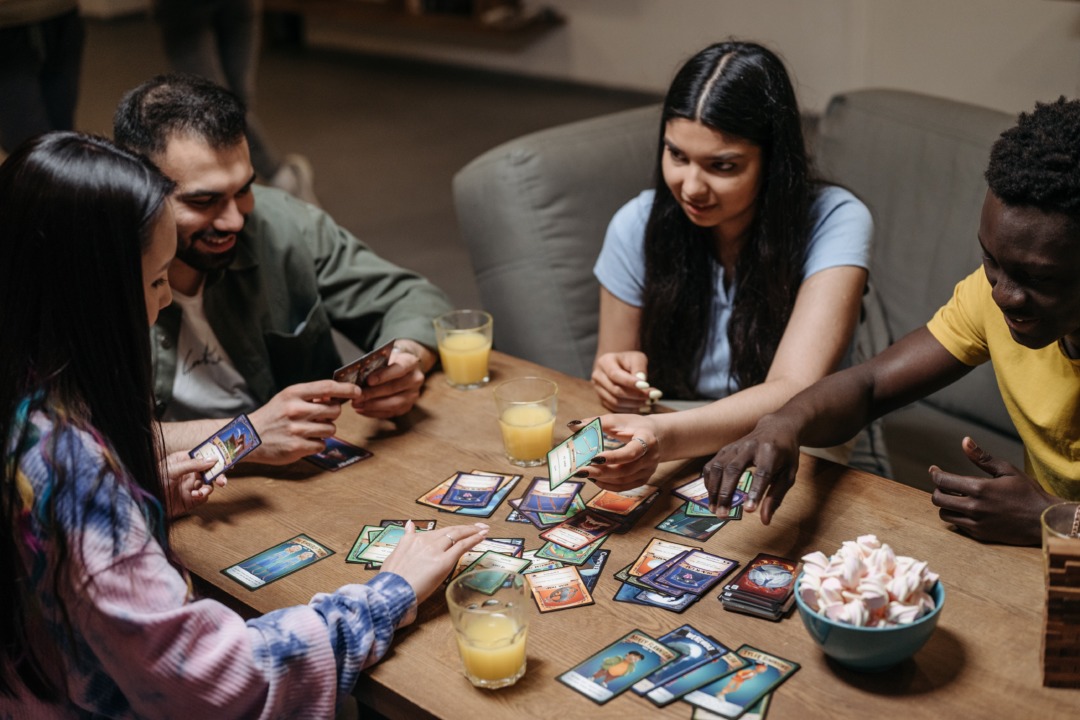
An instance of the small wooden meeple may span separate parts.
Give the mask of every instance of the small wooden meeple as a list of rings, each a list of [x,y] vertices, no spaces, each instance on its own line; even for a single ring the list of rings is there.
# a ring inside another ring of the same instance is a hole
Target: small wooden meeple
[[[1069,539],[1052,537],[1046,539],[1047,569],[1047,598],[1045,616],[1045,631],[1043,639],[1043,656],[1044,664],[1043,685],[1049,687],[1080,688],[1080,539]]]

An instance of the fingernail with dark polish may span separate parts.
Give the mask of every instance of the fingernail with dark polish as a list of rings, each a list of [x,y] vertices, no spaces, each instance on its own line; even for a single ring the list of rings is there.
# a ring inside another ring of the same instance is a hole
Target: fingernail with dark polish
[[[566,423],[567,427],[574,427],[582,424],[582,421],[580,420],[575,419],[570,421]]]
[[[607,459],[601,456],[597,456],[591,460],[591,464],[600,465],[604,465]]]
[[[584,470],[582,470],[575,473],[573,477],[581,478],[585,478],[589,476],[588,472]]]

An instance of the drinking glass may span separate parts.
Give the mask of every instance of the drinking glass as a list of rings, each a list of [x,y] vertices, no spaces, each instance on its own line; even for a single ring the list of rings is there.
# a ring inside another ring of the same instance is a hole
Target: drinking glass
[[[474,570],[460,575],[448,584],[446,597],[466,678],[476,687],[494,689],[512,685],[524,675],[526,667],[526,642],[530,613],[524,578],[521,574],[497,570]],[[493,584],[497,588],[491,592]]]
[[[550,380],[537,377],[524,377],[506,381],[497,386],[494,393],[506,457],[513,464],[524,467],[538,466],[545,463],[547,454],[553,445],[553,431],[557,408],[558,385]]]
[[[489,381],[488,363],[492,342],[493,319],[489,313],[477,310],[454,310],[435,319],[434,324],[438,348],[445,376],[451,386],[461,389],[475,389],[481,387]]]

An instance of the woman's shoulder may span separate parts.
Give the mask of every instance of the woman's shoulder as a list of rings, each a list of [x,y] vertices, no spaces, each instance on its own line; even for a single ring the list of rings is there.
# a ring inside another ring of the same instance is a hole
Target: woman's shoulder
[[[841,208],[852,211],[870,213],[864,203],[851,191],[841,186],[822,183],[817,190],[812,206],[813,214],[817,217],[827,215],[831,212]]]
[[[636,196],[627,202],[617,211],[613,217],[612,223],[631,223],[644,225],[647,220],[655,198],[655,190],[650,188],[642,191]]]

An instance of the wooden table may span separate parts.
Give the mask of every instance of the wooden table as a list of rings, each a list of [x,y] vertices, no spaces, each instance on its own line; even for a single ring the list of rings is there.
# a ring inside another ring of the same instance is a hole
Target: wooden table
[[[356,692],[362,702],[393,718],[554,718],[690,717],[689,705],[679,702],[661,711],[629,692],[600,707],[556,681],[556,676],[633,628],[658,636],[687,622],[734,647],[746,642],[802,664],[802,668],[775,693],[769,720],[819,718],[1076,717],[1080,692],[1042,688],[1040,638],[1044,600],[1040,550],[986,545],[956,534],[940,521],[925,492],[804,455],[798,481],[772,525],[765,528],[753,514],[724,527],[703,547],[744,563],[760,551],[796,558],[815,550],[833,553],[843,541],[874,532],[899,553],[927,560],[945,584],[947,598],[936,634],[914,658],[881,675],[853,673],[826,659],[805,631],[797,613],[777,623],[725,611],[712,592],[679,616],[661,609],[613,602],[618,583],[611,575],[634,559],[651,536],[680,540],[654,528],[680,502],[666,493],[629,534],[608,538],[609,560],[595,591],[596,605],[533,617],[529,635],[527,675],[513,687],[497,691],[474,690],[463,676],[444,601],[438,592],[420,608],[420,622],[399,633],[388,656],[361,679]],[[415,498],[457,470],[512,470],[503,457],[491,388],[504,379],[532,374],[552,378],[561,385],[556,440],[566,436],[564,421],[599,413],[600,407],[588,383],[494,352],[491,386],[473,391],[454,391],[439,374],[432,377],[417,408],[397,426],[344,413],[337,435],[374,452],[374,457],[332,474],[303,463],[250,476],[237,476],[204,507],[175,525],[173,544],[194,574],[236,599],[241,610],[261,612],[308,601],[313,593],[368,579],[373,574],[343,560],[362,526],[388,518],[437,519],[441,528],[463,520],[414,503]],[[334,549],[338,554],[257,591],[247,591],[219,571],[301,531]],[[510,507],[503,504],[490,519],[492,537],[526,537],[526,550],[541,545],[533,526],[505,522]],[[670,480],[690,479],[703,465],[698,462],[663,464],[659,475]],[[510,495],[519,497],[537,468]]]

